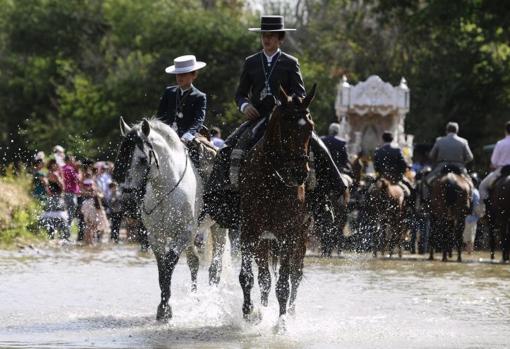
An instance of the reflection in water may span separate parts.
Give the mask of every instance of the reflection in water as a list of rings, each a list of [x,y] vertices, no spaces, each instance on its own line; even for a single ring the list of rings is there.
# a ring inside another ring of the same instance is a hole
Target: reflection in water
[[[234,267],[226,268],[220,287],[207,287],[207,268],[203,267],[199,274],[199,292],[191,295],[189,270],[182,259],[174,274],[171,302],[175,316],[169,324],[158,324],[154,318],[159,299],[156,262],[150,253],[139,254],[135,247],[106,245],[101,247],[30,250],[19,252],[0,251],[0,347],[104,347],[113,348],[136,347],[163,348],[173,347],[198,348],[251,348],[255,347],[302,348],[348,347],[371,348],[377,346],[397,348],[466,348],[507,347],[507,334],[510,329],[510,266],[474,263],[446,263],[415,260],[375,260],[367,255],[350,255],[343,259],[327,259],[307,258],[304,277],[297,302],[297,315],[288,321],[288,333],[284,336],[273,335],[277,315],[277,302],[272,291],[268,309],[261,309],[263,321],[256,325],[245,324],[241,314],[242,293],[237,280],[239,261],[233,260]],[[256,286],[253,291],[258,300],[258,291]]]

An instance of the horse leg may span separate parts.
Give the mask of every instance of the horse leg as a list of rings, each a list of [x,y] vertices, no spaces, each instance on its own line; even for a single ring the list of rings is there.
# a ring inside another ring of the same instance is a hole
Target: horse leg
[[[448,254],[452,253],[451,252],[451,246],[449,237],[449,233],[451,230],[451,225],[449,221],[446,221],[444,226],[441,229],[442,252],[442,262],[446,262],[448,258]]]
[[[287,251],[291,249],[290,242],[286,242],[283,246],[285,246],[287,250],[281,254],[281,259],[280,263],[279,276],[276,286],[276,293],[279,304],[279,313],[280,317],[285,315],[287,311],[287,305],[289,297],[289,288],[290,266],[290,257]]]
[[[261,296],[261,302],[262,306],[267,307],[268,303],[268,298],[269,292],[271,288],[271,277],[269,269],[269,265],[268,261],[270,249],[270,245],[273,241],[268,239],[264,239],[259,242],[256,252],[255,260],[258,266],[258,280]]]
[[[251,262],[251,253],[250,244],[245,241],[241,241],[241,247],[242,257],[241,268],[239,276],[239,279],[243,292],[244,301],[242,306],[243,316],[246,320],[249,320],[249,316],[253,311],[253,305],[251,299],[251,290],[253,286],[254,279]]]
[[[465,226],[465,218],[460,218],[458,222],[457,223],[455,240],[456,242],[458,255],[457,258],[457,262],[462,262],[462,258],[463,240],[463,233]]]
[[[291,290],[289,304],[289,308],[288,310],[291,315],[295,315],[295,302],[297,295],[297,291],[303,276],[303,266],[304,268],[303,262],[306,251],[306,244],[304,238],[299,247],[294,255],[291,271],[290,277],[291,285]]]
[[[213,254],[211,264],[209,270],[209,285],[216,285],[219,283],[222,270],[222,259],[224,251],[226,240],[226,229],[221,228],[217,225],[211,226],[211,235],[213,243]]]
[[[164,322],[169,320],[172,316],[172,311],[169,302],[170,297],[171,293],[171,280],[174,268],[178,261],[179,255],[175,251],[171,250],[166,253],[159,253],[155,251],[156,258],[158,267],[160,290],[161,290],[161,301],[158,307],[156,319]]]
[[[489,239],[490,257],[491,261],[495,259],[495,248],[496,244],[495,233],[494,228],[495,228],[493,220],[490,213],[488,213],[487,216],[488,223],[488,227],[489,233],[488,231]]]
[[[199,258],[196,253],[193,245],[189,245],[186,250],[187,263],[189,267],[191,274],[191,291],[196,293],[197,289],[197,277],[199,266]]]

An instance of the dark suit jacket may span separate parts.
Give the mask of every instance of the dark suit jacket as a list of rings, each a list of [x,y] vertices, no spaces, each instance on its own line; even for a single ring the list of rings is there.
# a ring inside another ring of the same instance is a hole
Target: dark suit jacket
[[[346,149],[346,142],[334,136],[326,136],[320,137],[330,152],[334,162],[340,171],[345,173],[351,171],[351,167]]]
[[[180,97],[182,108],[183,118],[179,118],[176,114],[177,93],[181,93],[178,86],[167,86],[160,100],[160,104],[158,109],[157,116],[159,118],[164,122],[170,125],[175,121],[177,124],[178,131],[177,132],[180,137],[187,132],[194,134],[201,128],[205,119],[206,111],[206,95],[195,87],[193,85],[190,92],[186,91],[183,96]]]
[[[263,65],[268,73],[275,66],[269,80],[269,84],[273,95],[278,99],[280,84],[288,95],[296,95],[302,97],[306,94],[299,64],[297,59],[281,51],[277,57],[273,57],[270,68],[267,64],[267,59],[262,51],[246,58],[235,97],[236,103],[239,109],[245,103],[250,103],[258,109],[260,102],[260,94],[265,86],[265,77]]]
[[[407,167],[407,164],[400,149],[393,147],[389,144],[386,144],[376,149],[374,156],[374,166],[376,171],[383,176],[387,177],[390,179],[400,180],[405,172]]]

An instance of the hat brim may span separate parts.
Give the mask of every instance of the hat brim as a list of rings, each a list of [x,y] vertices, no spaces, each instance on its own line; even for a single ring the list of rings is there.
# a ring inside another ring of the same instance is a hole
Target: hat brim
[[[182,74],[191,72],[196,71],[205,67],[207,63],[203,62],[197,61],[193,66],[181,68],[175,68],[175,65],[167,66],[169,67],[165,68],[165,72],[169,74]]]
[[[248,30],[252,32],[281,32],[290,31],[294,31],[297,29],[291,28],[273,29],[270,30],[258,28],[249,28]]]

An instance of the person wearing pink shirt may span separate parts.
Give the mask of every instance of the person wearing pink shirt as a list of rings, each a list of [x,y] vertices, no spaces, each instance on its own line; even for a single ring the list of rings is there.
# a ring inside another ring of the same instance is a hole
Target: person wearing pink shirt
[[[64,159],[65,163],[61,170],[63,176],[64,182],[64,199],[68,213],[68,225],[71,226],[72,221],[75,216],[76,211],[77,207],[77,198],[80,193],[80,179],[79,172],[76,166],[74,156],[66,155]]]
[[[505,125],[505,138],[498,141],[493,151],[491,158],[491,168],[494,170],[488,175],[487,175],[481,183],[479,188],[480,194],[481,204],[488,198],[490,189],[495,182],[501,175],[501,171],[503,167],[510,165],[510,120]]]

